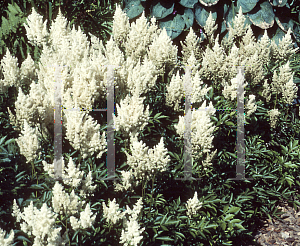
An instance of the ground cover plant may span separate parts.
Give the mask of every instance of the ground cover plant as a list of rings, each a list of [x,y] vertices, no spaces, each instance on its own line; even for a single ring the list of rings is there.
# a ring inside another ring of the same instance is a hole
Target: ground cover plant
[[[165,29],[159,29],[154,18],[149,23],[143,15],[130,25],[128,18],[118,5],[114,17],[112,37],[105,43],[91,33],[89,38],[79,29],[71,28],[66,18],[59,12],[49,29],[45,28],[42,17],[33,8],[26,25],[27,38],[32,44],[41,48],[41,56],[37,63],[29,55],[21,64],[7,51],[1,62],[2,115],[9,115],[10,125],[15,131],[1,138],[1,195],[9,205],[9,211],[2,210],[6,220],[1,220],[1,242],[5,245],[238,245],[251,239],[257,218],[265,216],[277,216],[276,206],[280,200],[286,199],[296,207],[300,204],[291,198],[299,186],[298,173],[300,155],[299,148],[299,116],[291,111],[290,105],[297,96],[297,88],[293,81],[293,71],[290,66],[295,54],[290,29],[278,45],[270,41],[266,32],[259,42],[254,39],[251,27],[246,24],[241,9],[234,21],[234,29],[228,30],[234,38],[220,43],[215,23],[210,13],[204,28],[208,41],[206,46],[202,45],[192,28],[182,45],[182,56],[178,58],[178,47],[173,44]],[[114,65],[115,95],[116,108],[114,114],[116,158],[115,165],[116,176],[121,180],[114,181],[107,178],[106,161],[107,144],[106,135],[106,113],[82,110],[107,107],[106,87],[108,79],[109,65]],[[236,108],[237,83],[242,83],[245,91],[245,174],[254,180],[230,180],[236,177],[236,111],[223,110]],[[63,155],[62,180],[54,180],[54,83],[58,73],[61,79],[63,112],[62,117]],[[193,177],[202,179],[176,180],[184,177],[184,130],[185,92],[184,82],[189,66],[193,109],[201,107],[201,111],[192,110],[191,133],[192,139]],[[8,100],[12,100],[13,107],[3,108]],[[237,70],[236,66],[244,66],[244,75]],[[67,111],[72,108],[83,109],[80,111]],[[57,74],[59,64],[61,68]]]

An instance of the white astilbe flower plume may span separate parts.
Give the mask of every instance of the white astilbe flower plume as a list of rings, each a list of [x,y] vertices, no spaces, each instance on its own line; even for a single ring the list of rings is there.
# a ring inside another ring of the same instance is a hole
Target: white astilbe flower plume
[[[50,36],[49,34],[50,41],[54,49],[58,50],[62,48],[63,48],[64,42],[65,44],[69,41],[70,27],[67,20],[62,14],[60,9],[59,7],[59,12],[55,20],[53,21],[52,22],[50,29]]]
[[[186,204],[187,211],[187,215],[191,218],[192,216],[193,214],[194,216],[201,207],[202,207],[202,203],[199,201],[197,196],[197,192],[195,192],[194,195],[194,197],[189,199],[188,200]]]
[[[236,77],[236,78],[231,79],[231,85],[229,85],[226,81],[224,87],[224,88],[222,92],[225,98],[232,101],[237,99],[237,90],[238,82],[240,83],[243,88],[244,88],[248,85],[247,81],[245,84],[244,81],[245,80],[241,70],[240,69]],[[244,98],[245,92],[245,90],[241,96],[241,98]]]
[[[120,211],[119,204],[117,204],[115,198],[111,201],[109,199],[108,204],[108,208],[105,203],[106,202],[102,202],[103,208],[103,216],[109,224],[115,224],[119,221],[118,220],[123,218],[124,216],[124,214]]]
[[[178,70],[176,75],[177,76],[173,75],[169,85],[167,85],[166,104],[166,105],[170,106],[174,106],[174,110],[177,111],[179,111],[180,110],[179,105],[183,96],[184,92],[183,84],[182,79],[179,74],[179,72]]]
[[[117,112],[118,116],[116,117],[113,113],[114,123],[116,131],[120,130],[127,136],[132,135],[136,135],[139,131],[143,130],[148,123],[150,113],[149,110],[149,104],[145,111],[144,109],[143,98],[138,97],[135,93],[131,98],[128,94],[124,100],[121,100],[120,104],[116,104]]]
[[[195,75],[198,71],[201,65],[200,65],[195,56],[194,51],[192,51],[190,56],[187,60],[186,66],[187,66],[191,68],[191,75],[194,76],[195,76]]]
[[[148,55],[150,59],[161,73],[167,65],[168,66],[170,67],[176,65],[177,61],[177,59],[178,47],[172,44],[171,38],[167,35],[167,32],[165,28],[164,28],[157,38],[156,36],[155,38],[151,45],[149,46]]]
[[[157,79],[156,70],[156,68],[151,61],[147,59],[147,56],[142,65],[141,66],[140,58],[136,66],[131,65],[128,70],[127,85],[132,94],[140,95],[149,91],[154,86]]]
[[[66,126],[66,137],[70,142],[73,147],[81,152],[84,159],[94,154],[95,152],[98,153],[97,158],[101,158],[102,154],[106,152],[106,144],[105,133],[104,131],[101,138],[100,131],[100,125],[96,123],[94,119],[89,115],[85,112],[79,111],[66,111],[65,113],[67,121]]]
[[[78,213],[78,210],[80,210],[85,202],[86,201],[80,201],[80,198],[75,193],[73,189],[70,195],[64,191],[64,187],[60,184],[57,181],[54,186],[52,191],[53,195],[52,200],[52,205],[55,213],[69,215],[73,215]]]
[[[203,41],[199,38],[197,37],[192,28],[191,26],[190,29],[190,30],[184,42],[184,44],[181,40],[180,42],[182,46],[182,56],[183,54],[182,62],[183,64],[187,64],[187,60],[191,57],[192,53],[194,53],[194,55],[197,60],[200,60],[201,58],[200,43]]]
[[[92,215],[94,214],[91,211],[90,206],[91,205],[87,204],[85,210],[81,212],[80,213],[80,217],[79,221],[76,217],[72,216],[70,218],[71,225],[73,229],[74,230],[91,228],[93,223],[94,223],[97,214]]]
[[[105,56],[109,65],[115,65],[117,70],[118,66],[122,66],[124,64],[124,60],[125,60],[123,52],[121,51],[112,37],[111,37],[109,41],[107,41],[105,52]]]
[[[209,80],[218,80],[224,78],[224,77],[227,72],[227,68],[225,69],[224,70],[225,54],[226,56],[224,49],[218,44],[219,36],[218,34],[213,49],[214,50],[211,50],[208,45],[207,47],[204,54],[202,64],[200,71],[201,76]]]
[[[20,77],[22,81],[23,79],[23,84],[28,85],[36,78],[36,67],[32,58],[30,54],[29,53],[27,57],[24,61],[21,66],[20,71]]]
[[[73,187],[73,188],[77,188],[79,186],[83,179],[83,175],[85,173],[82,171],[80,171],[79,167],[76,167],[74,162],[73,161],[71,156],[69,159],[68,167],[66,168],[64,163],[64,159],[62,159],[62,178],[64,183]],[[48,173],[51,178],[55,178],[54,171],[54,164],[48,164],[47,162],[43,161],[42,161],[44,168],[44,170]]]
[[[271,128],[275,128],[278,116],[281,114],[278,110],[279,109],[273,109],[271,110],[270,111],[269,109],[268,114],[270,118],[270,124]]]
[[[26,120],[31,127],[35,126],[39,126],[42,133],[48,135],[50,130],[54,128],[53,121],[54,120],[53,113],[53,108],[51,98],[43,88],[41,84],[37,84],[33,81],[30,85],[30,93],[27,95],[25,95],[19,86],[18,96],[15,105],[15,109],[16,115],[13,114],[8,107],[11,124],[15,126],[16,130],[20,131],[24,126],[24,120]]]
[[[36,12],[34,8],[32,8],[32,13],[28,16],[27,21],[28,25],[26,24],[24,24],[25,30],[26,28],[27,37],[30,43],[34,45],[41,45],[46,43],[47,38],[49,35],[48,31],[47,30],[47,19],[43,24],[43,17]]]
[[[27,161],[26,162],[28,163],[32,161],[37,157],[37,152],[39,148],[40,150],[40,142],[39,140],[40,134],[38,131],[37,127],[33,128],[31,128],[26,120],[24,120],[24,130],[22,130],[22,134],[16,141],[19,146],[20,150],[20,153],[25,156]]]
[[[206,21],[206,25],[205,23],[204,29],[208,37],[209,42],[211,45],[214,40],[213,39],[214,34],[217,29],[218,25],[215,25],[215,21],[212,16],[212,12],[210,11],[209,15]]]
[[[245,21],[246,19],[242,11],[242,7],[240,6],[238,14],[235,17],[233,23],[233,28],[229,23],[229,27],[232,31],[234,36],[236,37],[240,37],[244,35],[245,34],[248,27],[248,26],[245,25]]]
[[[12,229],[8,238],[5,238],[5,236],[6,232],[2,229],[0,227],[0,245],[5,246],[13,246],[14,238],[14,232]]]
[[[192,132],[191,134],[192,152],[192,156],[195,158],[199,158],[205,153],[209,154],[211,149],[213,148],[212,142],[214,138],[212,134],[215,128],[212,123],[209,116],[214,114],[216,110],[213,107],[212,102],[210,102],[208,107],[206,107],[206,101],[204,101],[200,108],[198,108],[202,110],[197,110],[193,109],[192,114],[191,128]],[[175,125],[176,132],[183,138],[185,133],[185,119],[183,116],[179,116],[179,121],[177,125]]]
[[[140,228],[140,226],[137,220],[143,206],[142,198],[141,197],[133,207],[133,209],[130,209],[127,204],[126,209],[123,214],[128,214],[129,216],[129,220],[125,219],[125,229],[126,230],[122,229],[122,233],[120,238],[121,240],[120,242],[124,244],[122,245],[129,246],[136,246],[139,244],[143,237],[141,235],[145,229],[146,228]]]
[[[120,44],[124,44],[127,39],[127,36],[130,29],[129,19],[127,15],[122,10],[120,6],[116,4],[116,10],[114,14],[113,26],[112,30],[113,36],[115,41]]]
[[[143,204],[142,197],[135,203],[137,204],[133,205],[133,209],[130,209],[128,205],[126,205],[126,212],[125,210],[124,214],[128,214],[132,219],[137,220],[138,217],[143,207]]]
[[[279,74],[277,74],[277,71],[274,71],[271,87],[273,92],[278,93],[276,94],[283,93],[284,88],[286,84],[292,79],[294,74],[289,66],[289,60],[287,63],[279,68]]]
[[[257,108],[257,105],[255,103],[255,95],[249,95],[249,98],[246,104],[246,108],[248,109],[247,114],[248,118],[253,112],[255,112]]]
[[[132,184],[133,180],[133,173],[131,168],[129,171],[123,171],[122,169],[121,173],[122,177],[121,178],[122,184],[121,184],[114,182],[115,187],[115,191],[126,191],[133,188]]]
[[[83,178],[84,172],[80,170],[80,164],[78,164],[77,168],[71,156],[69,159],[68,167],[65,166],[65,163],[63,158],[62,161],[62,179],[64,183],[64,184],[69,185],[74,188],[78,188],[82,183],[82,186],[80,190],[80,197],[81,195],[84,199],[85,198],[87,193],[90,193],[94,191],[96,187],[96,185],[92,185],[92,174],[90,170],[89,172],[85,179]],[[45,171],[48,173],[51,178],[55,178],[54,168],[54,164],[49,164],[45,161],[42,161],[43,166]]]
[[[270,100],[272,95],[270,86],[269,85],[267,79],[266,79],[264,83],[263,88],[264,88],[262,92],[262,95],[266,100],[268,103]]]
[[[81,108],[84,108],[89,109],[93,108],[94,103],[98,96],[100,88],[97,81],[96,80],[95,74],[96,70],[92,68],[93,62],[90,61],[90,58],[84,57],[81,62],[81,65],[74,70],[73,75],[74,77],[72,89],[72,94],[73,98],[76,98],[77,105]]]
[[[273,54],[273,59],[276,60],[281,60],[286,61],[290,60],[288,58],[292,55],[298,50],[299,50],[299,47],[294,49],[293,48],[293,42],[291,38],[291,28],[289,28],[288,31],[283,38],[279,40],[279,44],[278,47],[275,43],[275,41],[272,41],[272,45],[271,43]]]
[[[263,65],[264,65],[261,61],[258,54],[258,53],[257,49],[254,54],[254,55],[251,56],[246,58],[247,59],[242,60],[241,64],[242,66],[246,66],[245,69],[245,76],[249,77],[249,79],[253,85],[255,85],[261,82],[264,78],[264,74]],[[250,65],[248,67],[248,64],[252,64]]]
[[[204,97],[212,87],[208,87],[207,89],[207,85],[206,83],[203,87],[203,83],[204,84],[200,77],[198,70],[195,75],[192,79],[191,81],[192,85],[192,92],[191,103],[201,102],[204,98]]]
[[[24,212],[21,213],[14,199],[14,211],[13,216],[17,216],[17,221],[24,220],[21,224],[21,230],[26,233],[30,236],[34,236],[34,241],[33,246],[47,245],[51,246],[62,245],[67,244],[68,240],[66,236],[67,232],[61,237],[60,233],[61,229],[60,227],[56,227],[55,221],[58,215],[52,212],[50,208],[47,207],[46,202],[42,205],[41,209],[37,209],[37,208],[33,206],[33,202],[31,201],[28,207],[24,208]]]
[[[146,228],[140,228],[140,226],[137,221],[131,218],[128,220],[125,231],[122,228],[122,233],[120,239],[121,240],[120,243],[121,243],[125,246],[138,246],[140,242],[143,238],[141,235],[145,229]]]
[[[179,104],[184,96],[185,96],[184,85],[184,80],[187,78],[183,77],[181,78],[179,74],[179,71],[177,71],[177,76],[173,75],[173,76],[169,85],[167,85],[166,104],[166,105],[170,106],[174,106],[174,110],[176,111],[180,111]],[[195,69],[195,73],[194,77],[192,74],[190,81],[192,89],[191,96],[191,103],[201,102],[204,98],[204,97],[208,92],[211,88],[211,87],[207,88],[207,84],[203,86],[203,82],[200,77],[199,73],[200,72]],[[188,64],[193,64],[193,58],[195,58],[192,50],[192,54],[189,60],[188,59]]]
[[[145,16],[145,14],[143,10],[142,16],[137,19],[135,23],[133,22],[131,25],[127,40],[125,44],[126,54],[130,56],[134,61],[138,61],[138,59],[143,59],[146,57],[147,53],[147,48],[153,41],[156,36],[157,38],[158,32],[158,28],[155,24],[156,19],[153,16],[151,20],[152,24],[149,28],[149,24]]]
[[[257,47],[257,42],[256,44],[255,39],[251,26],[248,26],[246,33],[242,38],[242,42],[240,44],[240,54],[241,54],[245,57],[250,57],[250,56],[254,55]]]
[[[2,70],[4,78],[0,80],[0,91],[6,92],[7,88],[7,87],[14,86],[16,87],[19,86],[20,69],[18,67],[18,63],[17,58],[13,57],[10,53],[9,49],[7,47],[6,53],[2,60],[1,59],[1,64],[0,69]]]
[[[152,178],[158,171],[165,171],[170,160],[170,158],[167,154],[168,150],[164,147],[163,136],[159,143],[152,149],[148,149],[150,148],[145,146],[147,145],[141,141],[138,141],[136,136],[131,138],[131,144],[130,148],[132,153],[131,155],[125,151],[127,158],[127,163],[133,171],[133,174],[136,179],[141,180],[145,178],[148,179]]]
[[[240,53],[239,47],[238,49],[234,43],[233,46],[230,51],[228,55],[225,59],[226,63],[230,66],[228,68],[228,73],[230,77],[235,77],[237,73],[236,66],[241,64],[242,60],[242,58],[243,57],[239,56],[239,51]],[[225,81],[225,78],[224,79]]]
[[[297,96],[298,87],[294,84],[293,80],[293,76],[292,76],[289,81],[284,85],[283,92],[283,97],[285,101],[285,103],[291,105],[294,100]]]
[[[265,30],[263,37],[258,41],[257,46],[258,55],[261,62],[262,63],[267,65],[267,64],[270,59],[270,40],[267,34],[267,30]]]

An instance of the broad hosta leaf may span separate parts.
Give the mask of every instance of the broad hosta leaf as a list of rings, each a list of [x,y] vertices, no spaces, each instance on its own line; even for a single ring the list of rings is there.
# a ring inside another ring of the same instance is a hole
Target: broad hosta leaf
[[[285,16],[279,16],[277,17],[276,15],[275,20],[278,25],[283,31],[287,32],[290,27],[292,31],[293,29],[294,24],[293,20]]]
[[[273,11],[273,8],[269,2],[262,2],[260,5],[255,7],[252,11],[247,14],[250,20],[254,25],[259,27],[263,29],[267,29],[272,27],[273,26],[275,21],[274,22],[275,15]]]
[[[139,0],[129,0],[126,4],[124,10],[123,10],[127,15],[129,19],[132,19],[138,16],[143,12],[144,8],[141,4],[141,1]]]
[[[180,0],[180,2],[179,3],[183,6],[189,8],[193,8],[196,3],[198,3],[198,0]]]
[[[217,17],[217,11],[212,7],[205,7],[205,8],[201,6],[201,5],[197,3],[195,6],[195,18],[198,24],[203,28],[206,24],[206,22],[208,18],[210,11],[212,12],[212,16],[215,21],[216,21]]]
[[[199,0],[200,3],[205,6],[211,6],[217,4],[219,0]]]
[[[174,5],[176,4],[172,1],[154,1],[152,4],[151,8],[150,6],[151,15],[155,17],[157,20],[162,19],[173,13]]]
[[[279,44],[279,40],[283,40],[282,39],[285,35],[285,33],[279,28],[277,28],[277,30],[275,34],[272,38],[272,41],[273,39],[278,46]]]
[[[187,8],[186,8],[184,12],[184,16],[183,14],[182,16],[185,22],[186,28],[189,29],[192,25],[193,27],[194,18],[194,14],[192,10]]]
[[[243,14],[246,13],[247,13],[254,9],[254,8],[258,2],[258,0],[238,0],[237,3],[237,8],[238,10],[241,5]]]
[[[278,7],[282,7],[286,5],[287,4],[287,0],[269,0],[270,4],[273,6]]]
[[[161,21],[159,24],[159,26],[162,30],[165,26],[168,36],[170,36],[172,40],[180,35],[184,28],[185,24],[185,22],[182,16],[183,15],[177,15],[173,18],[171,17],[172,19],[169,18],[168,17],[166,21]]]

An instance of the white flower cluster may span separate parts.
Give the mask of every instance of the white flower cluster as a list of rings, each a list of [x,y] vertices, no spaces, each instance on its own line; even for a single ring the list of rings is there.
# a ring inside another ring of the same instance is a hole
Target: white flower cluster
[[[265,75],[264,66],[268,64],[271,60],[288,61],[289,57],[298,49],[292,49],[291,31],[290,29],[283,39],[279,41],[278,47],[273,40],[271,43],[266,31],[261,39],[256,43],[251,27],[245,24],[245,20],[240,7],[238,15],[234,18],[233,27],[229,25],[229,30],[228,39],[222,39],[222,46],[218,45],[219,36],[217,35],[213,48],[207,46],[202,58],[200,73],[202,79],[212,80],[216,83],[220,83],[227,84],[223,81],[229,81],[235,78],[237,74],[236,70],[236,66],[245,66],[245,77],[253,85],[257,85],[263,81]],[[285,76],[277,75],[274,70],[273,80],[271,84],[273,93],[275,91],[281,92],[284,88],[286,92],[283,96],[287,103],[292,101],[296,96],[296,88],[290,80],[292,75],[286,68],[280,73],[286,72]],[[224,89],[224,96],[235,98],[236,89],[226,85]],[[211,14],[207,23],[206,32],[212,37],[214,25]],[[187,60],[186,54],[191,54],[195,49],[193,45],[189,45],[189,48],[184,47],[184,59]],[[269,101],[271,96],[266,83],[262,94]],[[237,45],[234,41],[234,37],[241,37],[242,41]],[[195,36],[193,41],[189,40],[189,43],[194,44],[198,43]],[[249,116],[255,107],[254,105],[252,110],[248,114]],[[228,55],[224,52],[228,51]],[[201,61],[198,58],[198,63]]]
[[[124,44],[126,51],[126,55],[131,56],[134,61],[138,61],[138,59],[147,55],[147,48],[154,40],[160,33],[161,31],[155,24],[156,19],[153,16],[151,19],[151,23],[150,28],[145,15],[144,11],[143,10],[142,16],[136,20],[136,23],[132,23],[131,26],[130,30],[128,33],[127,38],[128,36],[126,43]]]
[[[289,57],[294,54],[298,49],[299,51],[299,47],[294,49],[293,48],[293,43],[291,37],[291,28],[289,28],[286,34],[279,42],[278,47],[273,40],[272,45],[272,50],[273,56],[275,59],[276,60],[282,60],[286,61],[289,60]]]
[[[284,99],[286,104],[291,104],[293,101],[297,96],[297,92],[298,88],[297,87],[293,82],[293,77],[294,73],[292,73],[291,69],[289,66],[289,60],[287,63],[279,68],[279,75],[274,71],[271,87],[272,91],[278,94],[282,93]]]
[[[118,116],[116,117],[113,113],[114,122],[116,131],[120,130],[124,132],[126,136],[132,135],[136,135],[140,131],[148,124],[149,116],[149,104],[146,109],[145,111],[143,102],[144,98],[140,98],[135,93],[131,98],[128,94],[125,99],[121,101],[119,105],[116,105],[117,111],[116,109]]]
[[[131,155],[125,151],[127,158],[127,163],[130,167],[130,171],[121,171],[122,177],[122,184],[115,184],[115,190],[118,191],[128,190],[134,186],[138,185],[141,180],[149,179],[153,177],[157,172],[161,172],[165,171],[170,161],[170,158],[167,154],[167,150],[164,146],[163,139],[162,137],[160,141],[153,149],[149,149],[143,141],[138,141],[136,136],[131,138],[131,144],[130,148],[132,153]],[[134,179],[137,181],[134,184]]]
[[[104,202],[103,203],[103,215],[109,224],[115,224],[121,219],[123,219],[125,225],[125,229],[126,230],[122,229],[122,233],[120,239],[121,239],[120,243],[121,243],[125,246],[136,246],[139,244],[143,237],[141,235],[145,228],[140,228],[140,226],[137,220],[140,213],[143,207],[142,199],[141,197],[133,207],[133,209],[130,209],[127,204],[125,212],[121,212],[118,204],[117,204],[115,199],[112,201],[109,200],[108,208]],[[129,215],[129,220],[126,219],[126,214]]]
[[[178,50],[177,46],[173,46],[170,38],[167,34],[167,32],[165,28],[164,28],[158,37],[157,36],[149,47],[149,49],[148,54],[150,59],[155,65],[161,73],[164,70],[165,66],[172,66],[176,65],[177,61],[177,54]]]
[[[270,118],[270,122],[271,128],[275,128],[278,116],[280,115],[280,111],[279,113],[278,109],[271,109],[273,110],[269,110],[268,113],[268,114]]]
[[[174,108],[175,111],[180,111],[179,104],[185,94],[184,87],[185,79],[187,78],[181,77],[180,78],[179,71],[177,71],[177,76],[173,75],[173,76],[169,85],[167,85],[166,104],[170,106],[175,105]],[[207,84],[203,86],[203,82],[200,78],[199,71],[197,71],[195,75],[191,77],[191,81],[190,81],[192,89],[191,98],[191,103],[201,102],[202,101],[204,97],[211,88],[211,87],[207,88]],[[194,58],[193,51],[192,52],[191,58]]]
[[[115,198],[111,201],[109,200],[108,204],[108,208],[105,203],[105,202],[102,203],[103,207],[103,216],[109,224],[116,224],[119,220],[123,218],[123,213],[120,211],[119,204],[117,204]]]
[[[126,191],[130,189],[132,190],[133,189],[133,185],[132,185],[134,177],[133,176],[133,172],[131,168],[129,171],[123,171],[122,169],[121,174],[122,179],[121,181],[122,183],[120,184],[115,182],[114,184],[115,186],[115,191],[121,191],[125,190]]]
[[[205,100],[204,102],[198,110],[193,109],[192,113],[191,130],[192,156],[195,158],[200,158],[206,152],[209,156],[210,151],[213,147],[212,143],[213,139],[213,132],[215,128],[212,123],[209,116],[214,114],[216,110],[213,108],[212,101],[207,108]],[[184,137],[185,127],[185,119],[183,116],[179,116],[179,121],[175,128],[177,133],[182,138]],[[212,155],[210,158],[213,159]],[[213,156],[216,154],[214,152]]]
[[[90,170],[89,172],[85,179],[83,179],[84,172],[80,171],[80,167],[76,167],[74,162],[72,158],[70,156],[69,160],[68,167],[65,167],[64,160],[63,158],[62,161],[62,177],[64,184],[69,185],[73,188],[78,188],[81,183],[83,185],[82,186],[80,190],[80,196],[84,197],[85,198],[87,193],[90,193],[94,191],[96,187],[96,185],[92,185],[92,174]],[[54,171],[54,164],[48,164],[47,162],[43,161],[42,162],[45,171],[48,173],[51,178],[55,178]]]
[[[187,210],[187,214],[190,218],[197,213],[197,212],[202,206],[202,204],[199,200],[197,196],[197,192],[195,192],[193,198],[188,199],[186,206]]]
[[[122,10],[120,6],[116,4],[116,10],[114,15],[113,26],[113,36],[115,41],[119,43],[124,43],[127,38],[128,33],[130,29],[129,19],[127,15]]]
[[[64,188],[60,183],[56,182],[53,188],[53,194],[52,201],[54,212],[56,213],[68,215],[72,215],[78,213],[78,210],[80,210],[85,202],[86,201],[80,201],[80,197],[75,194],[74,190],[73,189],[70,195],[64,191]]]
[[[272,94],[271,93],[271,88],[268,83],[268,80],[266,79],[263,86],[264,90],[263,88],[262,95],[265,99],[266,97],[266,101],[269,102],[271,98]]]
[[[33,10],[31,15],[28,18],[29,26],[26,27],[28,38],[34,43],[39,44],[43,43],[43,47],[38,70],[37,70],[30,56],[21,64],[21,71],[17,69],[16,59],[11,58],[8,54],[1,62],[4,69],[5,80],[0,84],[15,85],[19,74],[24,82],[31,83],[29,95],[24,95],[20,88],[16,104],[16,115],[13,115],[9,110],[11,121],[17,128],[17,130],[21,131],[24,118],[31,126],[40,123],[41,131],[47,135],[53,134],[53,119],[54,97],[55,88],[53,81],[57,83],[61,82],[62,92],[62,101],[64,105],[70,108],[74,107],[72,97],[75,97],[79,103],[78,107],[83,107],[90,108],[96,97],[100,96],[101,92],[105,91],[105,86],[103,82],[104,75],[103,68],[98,62],[104,63],[103,56],[99,57],[95,50],[98,43],[89,51],[89,43],[86,36],[80,31],[70,30],[66,20],[59,11],[58,17],[52,24],[49,36],[49,42],[45,42],[45,38],[48,34],[44,31],[41,23],[42,17]],[[97,130],[91,122],[91,120],[87,120],[82,126],[83,135],[89,134],[81,139],[81,145],[76,147],[81,148],[85,155],[92,154],[96,151],[100,152],[98,156],[99,158],[104,151],[105,142],[103,136],[101,141],[91,130]],[[59,70],[57,66],[62,64],[67,66],[61,67],[61,80],[53,73]],[[87,141],[91,141],[94,145],[93,148],[86,148]],[[93,56],[99,59],[89,59]],[[38,78],[38,83],[32,79]]]
[[[22,130],[22,134],[16,141],[19,146],[20,149],[20,153],[25,156],[27,161],[26,162],[28,163],[34,160],[37,156],[36,154],[40,146],[39,140],[40,134],[38,131],[37,127],[33,128],[30,127],[26,120],[24,120],[24,130]]]
[[[212,44],[213,40],[213,36],[215,31],[217,30],[218,25],[215,25],[215,21],[213,19],[211,11],[206,21],[206,23],[204,27],[205,32],[207,33],[208,39],[210,44]]]
[[[242,11],[242,7],[240,5],[239,12],[235,18],[233,22],[233,26],[232,27],[229,23],[229,32],[232,33],[228,36],[239,37],[240,37],[244,35],[246,31],[247,27],[245,26],[245,22],[246,18],[244,16]]]
[[[20,71],[18,67],[18,63],[17,58],[13,57],[10,53],[9,49],[7,47],[6,53],[2,60],[1,61],[1,65],[0,67],[3,73],[4,79],[1,79],[0,82],[0,89],[2,89],[4,93],[5,92],[9,86],[16,86],[16,88],[19,84]]]
[[[41,45],[44,43],[46,43],[46,39],[49,34],[47,30],[47,19],[43,24],[43,17],[38,14],[33,7],[32,14],[28,16],[27,21],[28,25],[26,24],[24,24],[27,34],[27,36],[30,42],[34,45]]]
[[[231,99],[231,101],[235,100],[237,97],[237,90],[238,82],[240,83],[243,88],[244,88],[248,85],[247,81],[245,84],[244,81],[244,77],[241,72],[241,69],[240,71],[237,75],[237,77],[232,79],[231,82],[231,83],[230,87],[226,81],[224,86],[223,93],[223,94],[226,99]],[[245,90],[241,96],[241,98],[244,98],[245,92]]]
[[[20,69],[20,77],[23,82],[23,84],[28,85],[36,78],[36,73],[37,69],[35,64],[30,54],[28,54],[26,59],[23,62]]]
[[[249,100],[247,102],[246,107],[248,110],[247,112],[247,116],[250,116],[252,113],[256,111],[257,107],[257,105],[255,105],[255,95],[249,95]]]
[[[132,94],[136,94],[140,96],[140,95],[149,91],[154,86],[157,79],[156,70],[156,68],[152,62],[152,61],[148,60],[146,56],[142,66],[140,63],[140,59],[134,67],[132,63],[129,67],[127,81],[127,85]]]
[[[68,240],[66,236],[67,232],[62,236],[60,235],[61,227],[56,227],[55,222],[57,214],[53,213],[50,208],[47,207],[46,203],[43,204],[40,210],[33,206],[32,200],[28,207],[24,208],[24,212],[21,212],[15,200],[14,199],[13,210],[13,216],[17,218],[17,222],[23,221],[21,224],[21,230],[26,233],[30,236],[34,236],[34,241],[33,246],[37,246],[44,245],[54,246],[64,244],[68,242]]]
[[[138,141],[137,137],[133,137],[135,138],[131,138],[131,144],[130,148],[132,153],[131,155],[125,151],[127,158],[127,163],[130,167],[135,178],[139,180],[144,179],[149,179],[159,171],[161,172],[166,170],[167,166],[170,161],[170,157],[167,154],[167,149],[164,147],[163,138],[162,136],[160,142],[152,149],[148,149],[150,148],[145,146],[147,145],[141,141]]]
[[[181,40],[180,42],[182,46],[182,53],[183,57],[182,58],[182,62],[183,64],[187,64],[188,59],[192,56],[192,52],[198,61],[199,60],[201,59],[200,43],[201,45],[202,40],[199,40],[201,39],[197,37],[192,28],[191,26],[190,29],[190,30],[184,42],[184,44]]]
[[[67,121],[66,126],[67,131],[66,132],[66,137],[70,142],[71,145],[82,153],[84,159],[94,154],[95,152],[98,153],[97,158],[101,158],[102,154],[106,152],[106,146],[107,144],[105,138],[105,133],[104,131],[101,138],[100,131],[100,125],[95,122],[92,117],[85,112],[79,111],[66,111],[65,113]]]
[[[14,232],[12,229],[8,238],[5,238],[5,236],[6,232],[2,229],[0,227],[0,245],[5,246],[11,246],[13,245],[14,237]]]
[[[79,221],[76,217],[72,216],[70,218],[70,222],[73,229],[74,230],[91,228],[96,218],[96,214],[93,215],[92,210],[91,212],[90,206],[91,205],[87,204],[85,210],[81,212],[80,213],[80,217]]]

